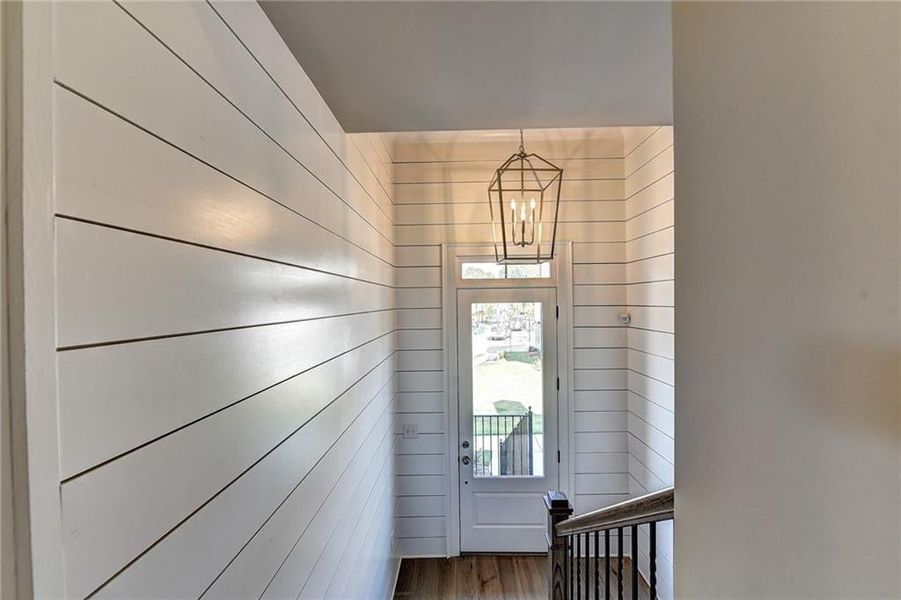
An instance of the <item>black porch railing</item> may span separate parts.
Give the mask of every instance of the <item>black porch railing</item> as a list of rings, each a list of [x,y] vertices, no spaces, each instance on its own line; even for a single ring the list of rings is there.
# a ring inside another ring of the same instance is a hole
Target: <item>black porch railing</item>
[[[524,475],[534,475],[533,455],[534,416],[530,406],[527,413],[520,415],[473,415],[474,461],[474,474],[478,477]]]

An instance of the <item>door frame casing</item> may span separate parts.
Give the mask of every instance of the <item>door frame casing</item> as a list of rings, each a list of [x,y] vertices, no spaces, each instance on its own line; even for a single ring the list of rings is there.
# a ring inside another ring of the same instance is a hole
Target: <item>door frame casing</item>
[[[557,241],[556,258],[552,266],[552,283],[542,279],[498,280],[472,280],[470,285],[458,277],[457,264],[461,257],[485,258],[495,255],[493,246],[475,243],[442,243],[442,307],[444,386],[445,393],[444,402],[447,421],[447,470],[448,476],[447,513],[447,556],[459,556],[461,551],[460,478],[458,465],[460,428],[459,419],[457,324],[457,290],[463,288],[556,287],[559,316],[557,322],[557,368],[560,380],[560,389],[557,396],[559,461],[558,472],[558,489],[569,495],[575,483],[571,457],[573,445],[571,391],[573,387],[572,354],[572,243],[567,241]]]

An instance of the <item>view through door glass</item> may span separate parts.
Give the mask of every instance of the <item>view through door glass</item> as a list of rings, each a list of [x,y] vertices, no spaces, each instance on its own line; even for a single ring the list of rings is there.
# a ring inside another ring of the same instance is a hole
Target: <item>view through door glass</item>
[[[538,302],[516,303],[472,303],[472,342],[473,474],[474,478],[544,476],[543,377],[542,303]]]

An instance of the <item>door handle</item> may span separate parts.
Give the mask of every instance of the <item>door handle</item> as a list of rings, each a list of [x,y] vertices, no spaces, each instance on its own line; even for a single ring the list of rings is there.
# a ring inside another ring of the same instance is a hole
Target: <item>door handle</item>
[[[462,464],[465,465],[469,465],[471,461],[470,457],[468,456],[463,456],[461,459]]]

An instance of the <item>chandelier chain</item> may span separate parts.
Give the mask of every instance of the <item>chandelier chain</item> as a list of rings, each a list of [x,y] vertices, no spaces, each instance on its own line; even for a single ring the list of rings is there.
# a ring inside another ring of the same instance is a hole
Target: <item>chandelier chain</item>
[[[520,134],[520,140],[519,153],[521,154],[525,154],[524,145],[523,130],[521,129],[519,130]]]

